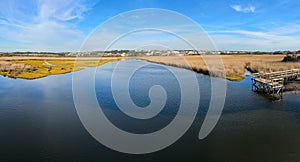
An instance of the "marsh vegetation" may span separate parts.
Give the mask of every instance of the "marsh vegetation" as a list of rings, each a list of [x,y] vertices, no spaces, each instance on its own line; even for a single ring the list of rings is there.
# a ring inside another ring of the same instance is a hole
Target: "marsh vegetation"
[[[162,56],[154,57],[143,57],[142,59],[149,61],[167,65],[190,69],[196,72],[205,74],[209,74],[212,76],[221,77],[225,77],[229,80],[236,81],[242,80],[244,75],[245,69],[247,69],[252,72],[257,72],[262,73],[269,72],[282,71],[292,69],[300,68],[300,62],[282,62],[285,55],[222,55],[218,56],[222,61],[224,66],[225,76],[221,73],[222,68],[217,67],[212,69],[208,69],[207,64],[206,66],[205,60],[209,60],[213,61],[217,57],[212,55],[205,55],[201,56],[194,56],[172,57],[160,57]]]
[[[118,60],[118,58],[104,59],[99,60],[97,59],[78,59],[80,60],[69,58],[61,59],[49,58],[45,58],[42,57],[38,58],[24,58],[5,60],[0,61],[0,75],[6,76],[12,78],[19,78],[31,80],[33,79],[42,78],[51,75],[55,75],[68,73],[84,69],[84,67],[92,67],[99,66],[108,62]]]
[[[261,73],[281,71],[300,68],[300,62],[290,62],[282,61],[285,55],[217,55],[219,56],[211,55],[205,55],[201,56],[162,56],[138,57],[138,59],[146,60],[152,62],[172,66],[189,69],[199,73],[207,74],[212,76],[225,78],[232,81],[239,81],[243,79],[245,69],[249,70],[250,72]],[[12,78],[34,79],[52,75],[62,74],[71,72],[81,70],[85,67],[92,67],[101,65],[111,61],[120,60],[120,57],[101,58],[101,61],[97,58],[84,58],[77,60],[75,58],[61,57],[2,57],[0,60],[0,75],[6,76]],[[208,69],[206,61],[213,63],[216,57],[220,57],[225,70],[220,66],[213,66],[213,68]],[[76,62],[76,68],[74,65]]]

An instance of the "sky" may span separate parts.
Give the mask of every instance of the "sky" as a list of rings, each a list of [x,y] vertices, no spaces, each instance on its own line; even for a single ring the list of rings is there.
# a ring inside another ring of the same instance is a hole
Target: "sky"
[[[103,42],[111,41],[131,29],[144,28],[151,27],[166,30],[167,32],[154,31],[134,32],[109,48],[114,49],[138,49],[145,45],[167,47],[164,49],[184,49],[188,47],[171,37],[170,33],[179,33],[183,37],[187,37],[194,40],[199,39],[199,43],[204,43],[207,39],[196,34],[200,30],[206,33],[215,46],[217,50],[262,51],[293,50],[300,50],[300,1],[296,0],[218,0],[211,1],[207,0],[96,0],[1,0],[0,7],[0,51],[4,52],[19,51],[41,51],[58,52],[77,51],[81,50],[84,43],[97,31],[101,30],[101,34],[94,37],[99,37],[93,42],[94,49],[103,46]],[[141,10],[146,8],[150,8],[163,9],[174,13],[174,18],[158,15],[151,17],[151,12],[139,12],[141,15],[131,14],[136,19],[131,19],[127,17],[132,10]],[[200,26],[197,30],[193,23],[195,23]],[[186,21],[181,17],[184,17],[191,21]],[[107,24],[111,25],[109,28]]]

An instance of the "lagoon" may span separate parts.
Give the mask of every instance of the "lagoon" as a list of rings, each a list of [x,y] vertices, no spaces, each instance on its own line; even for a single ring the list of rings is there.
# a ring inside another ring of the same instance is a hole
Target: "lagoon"
[[[258,160],[295,161],[300,159],[300,94],[284,94],[282,101],[273,101],[261,95],[251,92],[251,77],[246,75],[244,80],[237,82],[227,81],[227,94],[222,116],[213,131],[203,140],[198,140],[198,134],[210,102],[210,77],[200,74],[196,74],[200,90],[200,101],[199,108],[196,118],[191,127],[177,142],[163,150],[154,153],[143,155],[132,155],[114,151],[97,142],[86,130],[79,119],[74,105],[72,93],[72,72],[33,80],[13,79],[0,76],[0,150],[2,155],[0,159],[12,161],[19,160],[93,161],[114,160],[136,161],[173,160],[219,161],[230,160],[245,161]],[[98,67],[95,74],[95,88],[97,99],[103,110],[112,123],[120,128],[129,132],[141,134],[156,131],[170,123],[176,114],[179,106],[180,97],[179,85],[173,75],[163,65],[151,64],[138,70],[131,79],[129,87],[130,96],[135,104],[142,107],[147,106],[150,102],[148,95],[149,87],[158,84],[164,87],[168,97],[164,108],[159,115],[148,120],[131,119],[118,109],[111,92],[111,79],[115,62],[111,62]],[[127,65],[124,70],[135,65],[139,60],[126,60]],[[188,70],[170,67],[183,73],[194,73]],[[84,73],[97,67],[91,67],[75,73]],[[84,80],[81,86],[85,87]],[[118,84],[123,84],[121,79]]]

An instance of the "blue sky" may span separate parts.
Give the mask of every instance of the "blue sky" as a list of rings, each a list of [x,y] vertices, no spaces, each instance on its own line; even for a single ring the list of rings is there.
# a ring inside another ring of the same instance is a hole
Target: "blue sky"
[[[206,0],[118,0],[98,0],[93,1],[75,0],[2,0],[0,4],[0,51],[77,51],[92,31],[97,27],[118,14],[132,10],[146,8],[158,8],[170,10],[177,12],[188,17],[200,25],[208,34],[219,50],[249,50],[251,51],[300,50],[300,1],[294,0],[226,0],[216,0],[212,1]],[[132,40],[126,39],[127,44],[120,44],[118,48],[134,48],[127,43],[135,40],[138,36],[132,36]],[[139,42],[145,41],[150,37],[143,35],[139,35]],[[170,21],[161,21],[161,26],[166,26],[170,25]],[[171,39],[167,37],[157,36],[157,39]],[[176,48],[186,48],[177,43]],[[107,34],[113,34],[112,28]],[[183,30],[179,26],[176,30]],[[193,29],[188,30],[192,33]]]

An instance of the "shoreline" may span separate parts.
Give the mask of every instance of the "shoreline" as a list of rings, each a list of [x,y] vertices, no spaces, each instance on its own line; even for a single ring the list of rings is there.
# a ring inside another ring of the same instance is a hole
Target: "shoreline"
[[[244,74],[242,75],[232,75],[224,77],[222,77],[210,75],[210,72],[207,70],[203,70],[195,68],[188,66],[182,66],[182,64],[171,63],[161,62],[150,60],[143,58],[138,58],[138,59],[149,62],[163,65],[168,66],[170,66],[190,70],[196,73],[206,75],[212,77],[217,77],[225,79],[230,81],[237,82],[244,80],[246,75],[248,75],[252,76],[252,74],[257,72],[257,71],[246,65],[245,66],[243,70],[244,70]],[[283,92],[285,94],[296,94],[300,93],[300,81],[289,81],[285,86],[285,88]],[[247,71],[249,72],[246,72]]]
[[[284,93],[287,94],[296,94],[300,93],[300,81],[292,81],[288,83],[285,85],[285,88]]]
[[[152,63],[160,64],[161,65],[170,66],[178,68],[180,68],[192,71],[198,74],[201,74],[209,76],[214,77],[222,78],[230,81],[237,81],[235,82],[242,81],[244,78],[244,76],[237,75],[231,76],[220,77],[211,75],[209,70],[203,70],[190,67],[186,66],[182,66],[177,64],[172,64],[168,63],[158,62],[147,60],[141,59],[139,60],[146,61]]]
[[[288,62],[281,62],[286,55],[198,55],[196,56],[154,56],[136,57],[139,59],[155,63],[193,70],[195,72],[217,77],[224,78],[228,80],[235,81],[242,81],[245,69],[245,68],[249,71],[256,73],[258,72],[265,73],[277,71],[281,71],[300,68],[300,63]],[[208,70],[207,65],[212,68]]]
[[[168,66],[186,69],[201,74],[213,77],[217,77],[236,82],[243,80],[245,75],[245,69],[252,73],[265,71],[266,70],[276,70],[276,68],[282,69],[282,65],[290,69],[294,67],[300,68],[300,63],[292,63],[280,62],[285,55],[216,55],[204,55],[202,56],[155,56],[133,57],[51,57],[47,56],[43,57],[39,56],[12,56],[8,57],[6,56],[0,57],[0,75],[16,79],[20,78],[29,80],[36,79],[52,75],[56,75],[68,73],[84,69],[84,67],[88,67],[99,66],[105,63],[125,59],[130,59],[132,58]],[[221,58],[224,68],[223,74],[220,69],[207,69],[205,61],[213,61],[216,57]],[[284,93],[292,93],[295,91],[300,91],[300,82],[298,81],[287,84]]]

